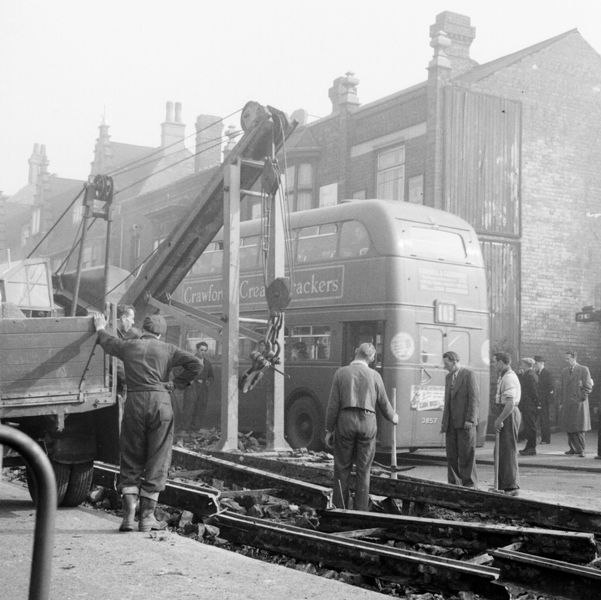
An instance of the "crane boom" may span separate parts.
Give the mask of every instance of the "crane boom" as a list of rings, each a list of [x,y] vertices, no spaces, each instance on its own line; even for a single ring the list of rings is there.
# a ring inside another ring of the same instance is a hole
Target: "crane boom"
[[[242,111],[242,123],[245,133],[218,170],[198,195],[190,210],[145,265],[121,300],[125,304],[134,305],[137,315],[142,317],[152,310],[147,301],[150,296],[165,303],[224,224],[223,197],[225,168],[238,159],[261,160],[274,155],[294,129],[283,112],[271,107],[264,108],[253,102],[249,102]],[[241,188],[250,190],[262,174],[258,169],[248,168],[241,171]]]

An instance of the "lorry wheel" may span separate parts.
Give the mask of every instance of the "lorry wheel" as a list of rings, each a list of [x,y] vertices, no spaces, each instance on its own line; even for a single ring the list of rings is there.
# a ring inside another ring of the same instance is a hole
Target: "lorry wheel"
[[[54,471],[57,491],[57,505],[60,506],[64,499],[68,489],[70,477],[71,465],[51,461],[52,466]],[[33,472],[28,466],[26,469],[26,477],[29,493],[34,503],[37,503],[37,483],[34,477]]]
[[[310,450],[319,450],[323,449],[324,423],[322,412],[316,400],[309,396],[300,396],[293,401],[286,412],[286,436],[289,443],[293,448],[305,447]]]
[[[53,467],[57,489],[57,506],[74,507],[79,505],[85,500],[90,489],[93,477],[93,462],[91,461],[85,463],[75,464],[68,464],[51,461]],[[37,496],[37,484],[34,479],[32,470],[28,466],[26,472],[26,476],[29,492],[32,499],[35,504]]]
[[[67,465],[71,467],[69,480],[67,489],[63,499],[60,505],[67,507],[74,507],[79,505],[86,499],[90,489],[93,477],[93,461],[88,461],[90,462]]]

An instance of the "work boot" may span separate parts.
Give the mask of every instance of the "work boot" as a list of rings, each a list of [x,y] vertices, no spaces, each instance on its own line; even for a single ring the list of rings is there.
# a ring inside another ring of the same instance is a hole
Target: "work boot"
[[[140,499],[140,516],[138,526],[139,531],[144,532],[148,532],[152,530],[165,530],[168,524],[164,521],[158,521],[154,514],[157,502],[154,500],[141,496]]]
[[[124,494],[122,497],[123,519],[119,529],[122,532],[129,532],[134,531],[135,525],[135,514],[138,498],[138,494]]]

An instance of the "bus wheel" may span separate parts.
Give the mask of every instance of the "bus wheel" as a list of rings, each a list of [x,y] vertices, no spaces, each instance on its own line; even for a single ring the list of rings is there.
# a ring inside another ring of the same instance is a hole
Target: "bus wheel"
[[[286,413],[286,436],[289,443],[293,448],[298,448],[302,447],[312,450],[319,450],[323,448],[324,424],[323,416],[319,406],[315,400],[309,396],[300,396],[292,402]]]

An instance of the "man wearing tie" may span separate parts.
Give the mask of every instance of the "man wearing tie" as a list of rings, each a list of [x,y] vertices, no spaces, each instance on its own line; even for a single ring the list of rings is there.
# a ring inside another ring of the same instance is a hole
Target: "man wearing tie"
[[[473,371],[460,365],[460,357],[455,351],[448,351],[443,354],[444,367],[448,372],[445,382],[445,398],[441,429],[441,433],[446,434],[446,449],[448,468],[448,483],[477,488],[476,455],[475,457],[479,404],[479,391],[476,377]]]

